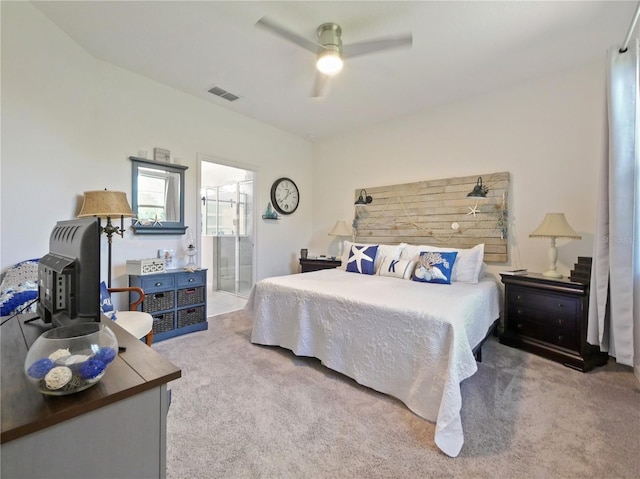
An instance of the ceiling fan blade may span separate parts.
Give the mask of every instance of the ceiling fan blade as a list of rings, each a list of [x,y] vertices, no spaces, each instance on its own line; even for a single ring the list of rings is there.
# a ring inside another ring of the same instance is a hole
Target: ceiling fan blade
[[[408,34],[400,35],[395,37],[391,37],[383,39],[361,42],[343,46],[343,58],[350,58],[393,48],[408,47],[412,46],[412,34]]]
[[[256,24],[256,26],[262,27],[284,38],[309,51],[317,55],[323,49],[320,45],[301,36],[280,25],[266,17],[262,17]]]
[[[330,76],[323,74],[319,72],[316,72],[312,93],[312,97],[317,98],[324,96],[326,93],[329,83]]]

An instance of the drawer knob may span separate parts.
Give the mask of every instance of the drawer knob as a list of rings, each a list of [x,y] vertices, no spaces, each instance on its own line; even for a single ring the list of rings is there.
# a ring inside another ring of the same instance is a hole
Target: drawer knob
[[[517,309],[517,314],[520,315],[522,315],[523,314],[523,310],[520,308]]]
[[[521,329],[522,328],[522,324],[520,323],[517,324],[517,329]]]
[[[196,280],[193,278],[189,278],[188,282],[189,280],[189,282],[193,282]]]
[[[565,306],[561,303],[558,303],[558,308],[562,308]]]
[[[563,319],[559,319],[557,320],[558,324],[558,325],[562,326],[564,324],[564,320]]]
[[[558,341],[561,342],[563,342],[564,338],[564,336],[563,335],[559,335],[558,337]]]
[[[516,295],[517,300],[521,300],[522,298],[523,297],[519,294]]]
[[[162,283],[160,282],[156,282],[155,285],[157,287],[162,286]]]

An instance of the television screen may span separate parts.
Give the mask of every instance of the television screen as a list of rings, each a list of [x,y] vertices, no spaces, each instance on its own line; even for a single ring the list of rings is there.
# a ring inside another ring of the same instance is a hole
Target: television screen
[[[98,218],[81,218],[72,220],[59,221],[51,232],[49,244],[49,253],[40,259],[38,267],[38,297],[37,314],[46,323],[51,323],[54,327],[91,321],[100,321],[100,222]]]

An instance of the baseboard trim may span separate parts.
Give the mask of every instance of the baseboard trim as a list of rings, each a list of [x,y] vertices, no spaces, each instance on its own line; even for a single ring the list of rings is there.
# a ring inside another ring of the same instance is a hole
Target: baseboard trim
[[[639,383],[640,383],[640,365],[636,365],[634,368],[634,372],[635,376]]]

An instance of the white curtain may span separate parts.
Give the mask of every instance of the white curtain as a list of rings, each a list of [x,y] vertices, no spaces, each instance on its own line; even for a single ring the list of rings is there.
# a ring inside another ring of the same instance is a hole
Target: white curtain
[[[600,174],[596,231],[594,245],[587,340],[616,358],[618,363],[634,366],[634,335],[640,337],[640,214],[639,201],[640,169],[638,165],[638,82],[639,50],[638,40],[634,40],[625,53],[620,53],[618,48],[612,48],[608,53],[607,86],[608,130],[608,152],[603,161]]]

